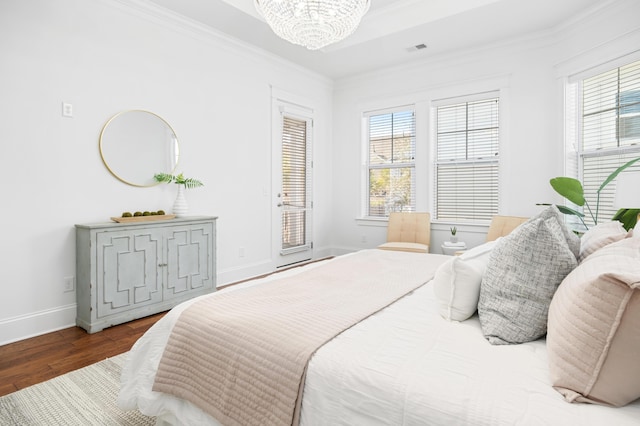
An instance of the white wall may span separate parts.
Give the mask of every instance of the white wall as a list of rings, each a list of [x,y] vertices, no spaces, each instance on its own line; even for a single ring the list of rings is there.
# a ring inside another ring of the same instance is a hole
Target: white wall
[[[385,241],[386,223],[356,220],[361,216],[361,137],[360,118],[363,111],[415,103],[417,124],[417,169],[421,169],[417,184],[417,209],[432,211],[432,169],[429,154],[431,148],[430,103],[434,100],[501,89],[504,110],[501,118],[502,134],[500,161],[501,177],[500,200],[500,214],[530,216],[540,211],[539,202],[561,202],[548,183],[550,178],[564,174],[563,145],[563,81],[567,76],[640,49],[640,1],[623,0],[603,3],[604,8],[577,18],[559,28],[518,40],[506,41],[498,45],[438,57],[337,82],[334,94],[333,127],[334,200],[333,241],[336,254],[378,245]],[[474,246],[484,241],[486,227],[458,225],[459,238]],[[440,246],[448,237],[450,223],[433,223],[431,252],[440,252]]]
[[[538,211],[535,202],[556,201],[546,181],[562,172],[562,78],[633,51],[640,47],[640,2],[633,0],[612,1],[613,8],[571,23],[555,31],[520,40],[355,77],[334,83],[304,70],[161,13],[124,0],[3,0],[0,4],[0,143],[5,174],[0,216],[5,228],[0,249],[0,344],[75,324],[75,292],[63,293],[64,277],[75,275],[75,223],[100,222],[125,210],[171,208],[176,188],[166,185],[143,189],[125,185],[109,174],[99,157],[98,138],[104,123],[118,111],[137,108],[153,111],[168,121],[177,133],[181,146],[180,172],[203,180],[207,186],[187,192],[192,214],[218,215],[218,282],[225,283],[267,271],[271,266],[271,238],[270,85],[309,100],[316,113],[314,149],[314,239],[316,256],[373,247],[384,240],[385,223],[370,227],[355,220],[360,214],[360,113],[364,107],[416,101],[423,116],[428,113],[430,100],[490,87],[504,89],[508,107],[503,125],[507,133],[500,157],[503,177],[501,213],[528,216]],[[423,168],[428,168],[428,119],[418,122]],[[461,226],[459,235],[471,245],[483,241],[485,228]],[[419,207],[430,209],[430,171],[423,170]],[[448,224],[435,224],[433,245],[438,247],[448,231]],[[74,118],[62,118],[61,102],[73,103]],[[239,247],[245,247],[245,258],[239,258]]]
[[[99,156],[98,141],[103,124],[118,111],[137,108],[152,111],[165,119],[177,133],[182,151],[178,171],[202,180],[206,187],[186,191],[191,214],[218,215],[218,284],[222,284],[271,270],[271,85],[308,100],[315,111],[315,254],[328,253],[331,206],[331,81],[247,47],[164,15],[161,11],[114,0],[3,0],[0,4],[0,134],[4,180],[0,216],[4,228],[0,250],[1,289],[0,306],[0,344],[75,324],[75,292],[64,293],[64,277],[75,275],[75,223],[109,222],[109,217],[125,211],[171,209],[176,192],[174,184],[141,189],[121,183],[108,172]],[[74,118],[61,117],[61,102],[73,103]],[[239,258],[239,247],[245,247],[245,257]]]

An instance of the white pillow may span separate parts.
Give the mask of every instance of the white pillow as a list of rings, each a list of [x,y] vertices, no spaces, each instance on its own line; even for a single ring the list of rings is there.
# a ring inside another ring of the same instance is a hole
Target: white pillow
[[[498,240],[494,240],[471,249],[458,256],[454,256],[439,267],[434,276],[434,291],[439,303],[439,312],[442,317],[450,321],[464,321],[473,315],[477,309],[480,290],[481,281],[489,259],[489,254]]]
[[[580,241],[580,248],[579,261],[582,262],[591,254],[600,249],[612,243],[625,239],[628,235],[628,233],[619,221],[612,221],[610,222],[603,222],[589,229],[582,237]]]

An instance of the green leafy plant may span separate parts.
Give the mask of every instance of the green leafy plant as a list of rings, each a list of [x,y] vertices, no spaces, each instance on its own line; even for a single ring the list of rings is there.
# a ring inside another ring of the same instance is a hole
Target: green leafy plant
[[[623,225],[623,227],[627,230],[634,228],[637,222],[638,216],[640,213],[640,209],[638,208],[628,209],[624,208],[619,210],[618,210],[611,220],[616,221],[620,221]]]
[[[457,232],[457,228],[454,226],[455,227],[451,227],[450,230],[452,236],[455,236]]]
[[[605,179],[596,192],[596,204],[593,210],[584,196],[584,190],[581,182],[576,179],[568,177],[557,177],[550,180],[551,187],[559,194],[574,204],[581,207],[585,207],[591,218],[594,224],[598,225],[598,217],[601,191],[618,176],[618,174],[635,163],[640,160],[640,156],[638,158],[631,160],[618,168]],[[611,220],[619,220],[627,230],[635,226],[639,209],[633,209],[619,209]],[[584,220],[585,214],[578,211],[562,205],[557,205],[558,209],[565,214],[577,216],[580,220],[586,229],[589,229]]]
[[[204,184],[199,180],[191,178],[185,178],[182,173],[175,175],[163,173],[159,173],[154,175],[154,180],[161,183],[174,183],[182,185],[186,188],[194,188],[204,186]]]

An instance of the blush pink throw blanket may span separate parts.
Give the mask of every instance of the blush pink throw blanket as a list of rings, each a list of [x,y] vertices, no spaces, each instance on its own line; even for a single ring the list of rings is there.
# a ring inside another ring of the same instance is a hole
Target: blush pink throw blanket
[[[297,425],[307,364],[316,350],[342,332],[429,281],[446,256],[376,250],[366,250],[350,255],[339,257],[313,269],[263,285],[231,291],[221,291],[195,303],[182,313],[171,334],[157,372],[153,389],[190,401],[224,425]]]

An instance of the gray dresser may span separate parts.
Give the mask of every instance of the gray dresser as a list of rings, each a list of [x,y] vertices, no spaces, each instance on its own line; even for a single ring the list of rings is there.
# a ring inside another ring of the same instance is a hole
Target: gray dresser
[[[76,324],[92,334],[107,327],[167,310],[188,299],[214,291],[216,287],[216,217],[186,217],[169,220],[125,223],[76,224],[76,249],[77,311]]]

